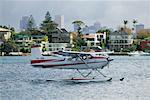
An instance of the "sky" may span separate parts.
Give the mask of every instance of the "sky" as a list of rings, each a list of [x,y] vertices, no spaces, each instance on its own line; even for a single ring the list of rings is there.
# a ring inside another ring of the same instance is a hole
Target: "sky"
[[[49,11],[51,15],[51,16],[53,20],[55,15],[64,15],[65,19],[65,27],[68,31],[72,31],[73,27],[72,22],[76,20],[82,20],[85,24],[89,26],[93,24],[94,22],[99,21],[101,24],[101,26],[107,26],[107,27],[116,29],[120,26],[123,25],[123,20],[128,20],[129,22],[129,26],[132,26],[132,20],[135,19],[140,23],[145,25],[145,28],[150,28],[150,0],[0,0],[0,25],[8,25],[12,26],[16,28],[16,30],[19,30],[19,23],[23,15],[24,16],[29,16],[32,14],[35,20],[37,25],[41,25],[40,24],[44,19],[44,17],[47,11]]]

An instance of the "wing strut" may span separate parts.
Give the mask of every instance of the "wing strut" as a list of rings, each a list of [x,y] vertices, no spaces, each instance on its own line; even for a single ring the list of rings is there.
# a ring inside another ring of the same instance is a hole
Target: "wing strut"
[[[77,68],[77,70],[81,75],[82,76],[85,78],[89,76],[92,72],[91,70],[87,75],[84,75],[82,72],[81,74],[81,70],[80,72]]]
[[[77,54],[77,55],[81,60],[81,61],[85,63],[86,66],[90,69],[92,68],[80,57],[81,56]],[[96,68],[91,70],[95,70],[104,77],[107,77],[106,75],[105,75]],[[84,77],[86,77],[90,75],[92,71],[91,71],[85,76],[86,75],[83,76],[83,75],[78,69],[76,70]],[[111,81],[113,79],[110,77],[107,78],[111,78],[107,81]],[[93,78],[94,78],[94,77],[93,76]]]

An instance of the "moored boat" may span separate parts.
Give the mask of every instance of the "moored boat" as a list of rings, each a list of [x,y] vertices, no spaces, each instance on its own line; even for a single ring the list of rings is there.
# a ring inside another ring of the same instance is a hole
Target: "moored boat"
[[[150,56],[150,53],[145,52],[141,51],[136,51],[128,53],[129,56]]]

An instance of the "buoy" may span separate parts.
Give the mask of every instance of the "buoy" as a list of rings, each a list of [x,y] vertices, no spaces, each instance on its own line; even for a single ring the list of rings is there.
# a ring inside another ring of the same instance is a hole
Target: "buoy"
[[[120,81],[123,81],[124,79],[125,78],[121,78]]]

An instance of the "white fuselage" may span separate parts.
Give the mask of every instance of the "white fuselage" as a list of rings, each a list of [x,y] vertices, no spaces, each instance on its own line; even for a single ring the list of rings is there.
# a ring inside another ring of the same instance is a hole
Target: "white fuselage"
[[[102,68],[106,66],[109,62],[110,61],[111,61],[108,56],[102,55],[98,53],[94,53],[80,52],[61,52],[61,54],[55,54],[51,56],[42,56],[39,48],[37,47],[33,47],[31,50],[32,57],[31,61],[31,65],[35,67],[49,68],[66,69],[89,69]],[[62,53],[67,54],[69,55],[65,56],[67,55],[61,55]]]
[[[32,66],[46,68],[52,68],[67,69],[91,69],[98,68],[102,68],[107,65],[109,61],[108,62],[107,58],[103,57],[94,57],[81,60],[80,58],[75,58],[67,57],[63,57],[65,58],[52,59],[54,58],[49,59],[45,59],[44,61],[44,59],[32,60],[31,62]]]

